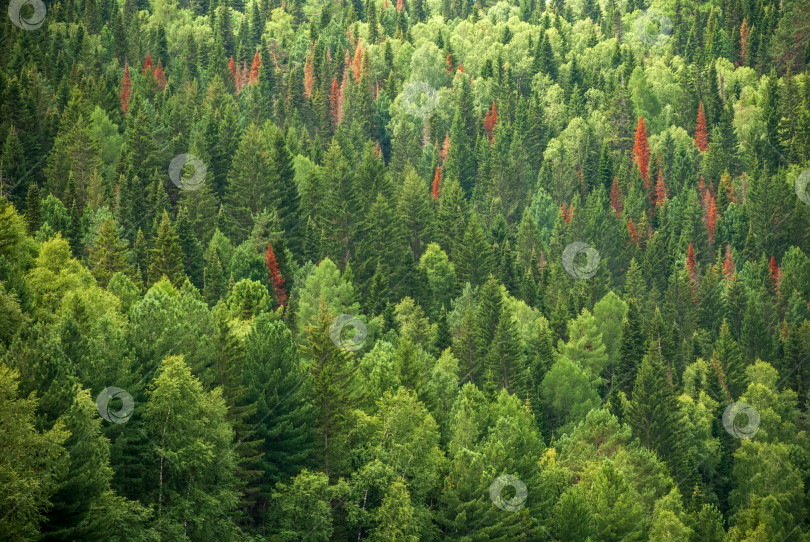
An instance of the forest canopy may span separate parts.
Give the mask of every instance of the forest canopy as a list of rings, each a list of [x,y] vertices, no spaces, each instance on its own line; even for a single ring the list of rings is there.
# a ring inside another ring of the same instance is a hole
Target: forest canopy
[[[12,0],[1,22],[0,60],[0,539],[16,541],[491,541],[564,541],[809,542],[810,527],[810,3],[800,0],[339,0],[324,2],[300,0]]]

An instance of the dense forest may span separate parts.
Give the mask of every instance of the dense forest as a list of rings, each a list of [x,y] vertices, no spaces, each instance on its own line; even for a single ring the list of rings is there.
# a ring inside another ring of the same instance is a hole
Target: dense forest
[[[11,0],[0,26],[0,539],[14,541],[575,541],[810,542],[810,3],[805,0],[182,0]]]

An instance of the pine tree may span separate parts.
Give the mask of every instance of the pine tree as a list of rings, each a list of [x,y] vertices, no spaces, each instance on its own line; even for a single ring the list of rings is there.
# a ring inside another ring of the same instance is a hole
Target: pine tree
[[[147,277],[147,271],[149,267],[149,256],[150,256],[148,244],[141,228],[138,228],[133,247],[131,262],[136,271],[136,274],[141,284],[145,286],[148,282]]]
[[[179,238],[169,220],[168,215],[164,210],[150,254],[150,261],[148,271],[148,285],[152,285],[165,275],[176,287],[180,286],[185,279],[183,260],[183,254]]]

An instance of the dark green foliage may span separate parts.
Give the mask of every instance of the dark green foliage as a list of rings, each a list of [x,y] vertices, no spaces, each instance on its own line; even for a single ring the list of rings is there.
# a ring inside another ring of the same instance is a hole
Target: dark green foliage
[[[508,5],[469,0],[209,1],[86,0],[48,4],[42,28],[27,30],[4,18],[0,60],[0,508],[0,536],[14,540],[323,540],[500,540],[740,542],[807,539],[808,408],[810,404],[810,214],[805,185],[810,165],[810,10],[800,1],[515,0]],[[94,398],[112,385],[131,393],[136,409],[123,424],[98,417]],[[201,186],[176,186],[168,165],[185,153],[206,165]],[[747,404],[760,415],[756,434],[742,439],[724,416],[733,402]],[[571,243],[586,243],[600,256],[591,276],[566,260]],[[508,511],[515,487],[489,493],[501,474],[526,484],[527,498]],[[272,246],[280,272],[267,271],[267,245]]]

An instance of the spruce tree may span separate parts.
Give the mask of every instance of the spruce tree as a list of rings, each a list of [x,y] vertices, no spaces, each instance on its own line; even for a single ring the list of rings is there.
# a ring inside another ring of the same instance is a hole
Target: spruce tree
[[[148,269],[148,286],[152,285],[165,275],[175,286],[179,287],[185,279],[183,260],[183,253],[179,238],[169,220],[168,215],[164,210],[161,220],[150,254],[150,261]]]
[[[116,225],[113,219],[109,218],[100,225],[98,233],[93,244],[89,249],[88,260],[88,265],[94,276],[101,286],[106,287],[112,277],[116,272],[131,273],[131,269],[128,263],[128,251],[127,246],[119,237]]]
[[[315,456],[316,464],[331,478],[335,479],[347,473],[349,454],[348,445],[349,415],[354,402],[353,384],[354,360],[352,355],[335,344],[330,335],[330,327],[334,318],[327,308],[325,298],[321,297],[315,322],[305,328],[307,342],[304,348],[304,355],[308,359],[313,383],[308,399],[318,411],[315,421],[317,438]]]
[[[474,287],[482,284],[493,270],[495,265],[492,246],[486,236],[483,229],[479,223],[476,212],[470,218],[462,243],[458,248],[458,255],[455,262],[457,275],[461,286],[468,282]]]
[[[318,410],[308,400],[312,390],[312,377],[299,359],[298,347],[284,323],[266,313],[257,317],[250,331],[245,337],[244,363],[241,373],[241,384],[245,389],[244,399],[256,409],[249,422],[260,442],[259,449],[261,453],[255,466],[261,473],[257,482],[260,513],[264,516],[274,485],[278,482],[287,480],[309,465],[315,446],[315,426]]]
[[[645,349],[645,343],[640,312],[636,300],[630,299],[628,303],[628,311],[623,321],[621,338],[619,346],[619,363],[617,368],[616,383],[618,390],[624,391],[629,397],[632,393],[637,371],[640,366]]]

